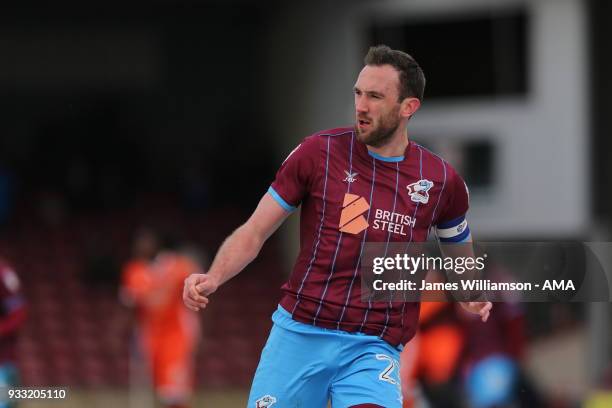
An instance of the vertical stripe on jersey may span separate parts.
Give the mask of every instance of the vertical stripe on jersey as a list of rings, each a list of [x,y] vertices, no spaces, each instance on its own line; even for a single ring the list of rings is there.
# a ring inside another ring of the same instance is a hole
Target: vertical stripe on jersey
[[[447,179],[447,175],[446,164],[444,160],[438,156],[435,156],[439,158],[443,167],[444,172],[442,173],[444,174],[443,185],[438,197],[438,199],[435,206],[433,211],[431,220],[428,229],[428,234],[431,229],[433,225],[438,207],[439,204],[445,188],[445,186]]]
[[[396,182],[394,199],[393,208],[392,212],[394,213],[396,208],[396,204],[398,191],[399,179],[399,163],[396,163]],[[393,292],[391,292],[391,299],[388,304],[385,314],[386,314],[385,319],[385,326],[383,330],[383,334],[387,327],[389,319],[389,312],[392,307],[393,296]],[[389,232],[386,244],[384,257],[386,257],[389,243],[391,235],[391,230]]]
[[[361,257],[363,252],[364,245],[366,241],[367,233],[368,229],[366,229],[362,238],[359,256],[356,262],[354,271],[353,275],[342,310],[340,317],[337,323],[337,328],[340,329],[340,325],[347,307],[350,300],[350,297],[355,280],[357,276],[358,269],[361,261]],[[376,160],[372,157],[373,170],[372,171],[372,179],[371,190],[369,199],[370,207],[368,208],[367,219],[368,224],[369,224],[372,205],[373,194],[375,185],[376,175]]]
[[[322,307],[333,273],[334,273],[335,265],[339,249],[341,244],[343,233],[344,232],[340,231],[339,232],[337,240],[337,244],[331,266],[329,274],[326,280],[326,283],[322,294],[319,299],[319,304],[317,310],[313,319],[313,325],[315,325]],[[353,152],[354,132],[351,132],[350,150],[349,157],[349,174],[353,173],[352,172],[352,158]],[[347,179],[347,194],[350,193],[350,189],[351,183]]]
[[[422,164],[422,158],[423,152],[421,146],[417,145],[420,153],[419,168],[420,179],[423,179]],[[401,328],[403,333],[404,327],[404,317],[405,307],[407,302],[403,302],[401,316]],[[413,228],[412,226],[411,231],[410,239],[406,247],[405,253],[407,252],[410,245],[412,241],[413,232]],[[416,217],[420,202],[417,202],[413,216],[416,226]],[[386,323],[385,326],[380,337],[382,338],[385,334],[387,327]]]
[[[442,165],[444,177],[443,181],[443,185],[438,197],[436,205],[432,214],[432,218],[429,225],[428,230],[428,235],[433,225],[439,204],[444,191],[447,180],[447,164],[445,160],[440,156],[424,147],[417,144],[418,147],[426,150],[433,156],[437,157],[440,161]]]
[[[393,212],[395,212],[397,196],[399,183],[399,162],[396,162],[396,184],[394,197]],[[365,314],[360,327],[359,331],[361,331],[367,321],[368,316],[370,311],[372,307],[371,297],[373,296],[371,292],[368,298],[368,307]],[[391,232],[389,231],[385,249],[385,257],[387,252],[388,246],[390,240]],[[388,307],[386,311],[387,315],[388,320]]]
[[[393,205],[392,209],[392,213],[396,213],[395,212],[396,207],[398,190],[399,180],[399,173],[400,175],[399,166],[399,162],[396,162],[396,181],[394,197]],[[389,231],[386,243],[385,252],[385,257],[386,255],[391,235],[391,231]]]
[[[329,161],[330,149],[330,145],[331,135],[327,135],[327,148],[326,155],[325,174],[324,179],[323,198],[322,215],[321,213],[320,225],[318,230],[317,237],[315,245],[313,249],[313,253],[306,272],[303,277],[299,288],[296,297],[296,302],[291,313],[293,315],[300,301],[300,295],[303,289],[305,281],[309,274],[311,270],[317,254],[318,248],[320,242],[321,232],[324,221],[326,205],[326,192],[328,176]]]
[[[416,216],[419,208],[420,202],[417,202],[413,216],[414,223],[410,230],[410,237],[406,248],[406,252],[411,243],[413,238],[413,234],[414,226],[416,226]],[[420,153],[419,166],[419,176],[421,181],[423,178],[423,170],[422,172],[423,166],[422,159],[423,155],[423,151],[419,145],[417,145],[418,148]]]

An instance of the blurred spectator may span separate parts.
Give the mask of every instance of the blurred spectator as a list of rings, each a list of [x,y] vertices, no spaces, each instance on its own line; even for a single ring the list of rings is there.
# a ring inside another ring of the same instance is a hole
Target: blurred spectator
[[[0,258],[0,360],[0,387],[14,387],[18,385],[18,370],[16,365],[17,355],[17,335],[26,318],[26,303],[21,291],[19,279],[13,269],[4,261]],[[0,401],[0,408],[5,408],[15,406],[5,401]]]
[[[194,357],[200,333],[200,327],[197,315],[183,306],[182,299],[183,280],[192,273],[198,272],[200,267],[188,257],[172,250],[162,249],[158,235],[151,230],[143,229],[136,236],[133,250],[135,255],[125,266],[123,271],[121,295],[124,303],[134,306],[136,310],[138,340],[151,372],[156,394],[166,408],[184,408],[188,406],[194,383]]]

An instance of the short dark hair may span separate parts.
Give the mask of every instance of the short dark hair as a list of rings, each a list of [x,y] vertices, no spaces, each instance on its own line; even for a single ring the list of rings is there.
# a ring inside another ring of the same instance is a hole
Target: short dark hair
[[[414,58],[408,54],[402,51],[392,49],[385,45],[371,46],[363,61],[367,65],[376,66],[389,65],[395,68],[399,74],[399,102],[408,97],[414,97],[423,100],[425,85],[425,77],[421,68]]]

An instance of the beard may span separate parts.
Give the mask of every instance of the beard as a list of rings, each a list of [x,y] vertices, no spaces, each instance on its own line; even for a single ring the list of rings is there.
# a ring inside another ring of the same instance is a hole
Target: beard
[[[359,141],[367,145],[374,147],[381,147],[388,143],[400,125],[400,120],[398,116],[399,109],[397,109],[382,117],[378,125],[367,132],[362,132],[359,128],[358,123],[355,124],[355,132]]]

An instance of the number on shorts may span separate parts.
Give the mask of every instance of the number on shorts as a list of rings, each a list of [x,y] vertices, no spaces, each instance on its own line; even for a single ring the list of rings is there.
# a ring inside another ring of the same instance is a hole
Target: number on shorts
[[[399,367],[399,362],[398,362],[389,356],[382,354],[376,354],[376,358],[379,360],[384,360],[389,362],[388,366],[379,374],[379,380],[385,381],[390,383],[394,385],[398,385],[398,382],[391,376],[396,368]]]

